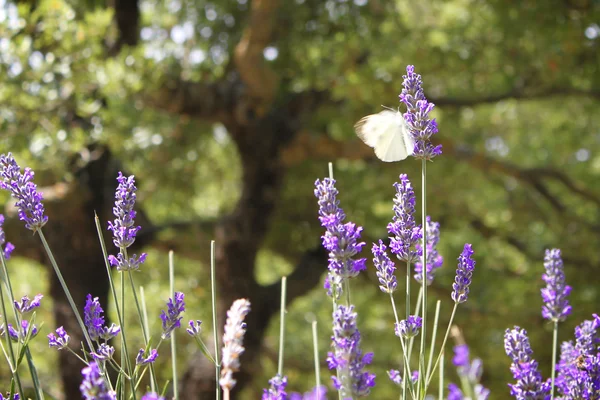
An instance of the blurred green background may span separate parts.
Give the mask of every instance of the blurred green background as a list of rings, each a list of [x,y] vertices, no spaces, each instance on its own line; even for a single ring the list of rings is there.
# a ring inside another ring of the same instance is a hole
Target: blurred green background
[[[430,308],[441,298],[443,328],[451,310],[450,292],[458,256],[464,243],[473,243],[477,265],[468,302],[459,308],[456,321],[473,353],[484,360],[483,384],[492,390],[491,399],[508,399],[509,361],[503,350],[503,330],[517,324],[527,329],[545,377],[549,376],[552,333],[540,314],[544,248],[562,248],[574,312],[560,328],[559,340],[571,339],[574,327],[598,311],[600,247],[600,2],[592,0],[511,1],[257,0],[206,1],[202,0],[36,0],[0,2],[0,153],[12,151],[21,165],[33,168],[40,187],[76,180],[68,161],[91,143],[104,144],[139,182],[138,203],[153,224],[166,226],[144,250],[151,255],[135,279],[145,287],[152,328],[160,329],[159,313],[169,295],[166,249],[177,246],[176,288],[186,293],[186,318],[205,319],[207,338],[210,327],[209,251],[212,222],[245,217],[235,210],[243,201],[251,208],[268,202],[265,232],[253,244],[258,256],[248,260],[247,269],[262,288],[293,272],[304,254],[318,247],[321,231],[313,189],[314,180],[327,176],[327,162],[333,162],[339,197],[349,220],[365,227],[363,257],[369,257],[371,242],[387,236],[386,226],[392,215],[393,184],[401,173],[407,173],[420,197],[420,163],[412,159],[385,165],[354,135],[353,124],[362,116],[380,111],[382,105],[396,107],[406,65],[412,64],[423,78],[426,95],[436,106],[434,113],[440,131],[433,141],[443,145],[444,154],[428,165],[428,214],[441,223],[440,253],[446,259],[430,291]],[[320,283],[307,285],[288,308],[284,371],[291,391],[305,391],[314,385],[310,320],[318,319],[323,379],[330,383],[324,360],[329,346],[331,305],[321,286],[327,262],[323,259]],[[351,283],[365,350],[376,353],[372,369],[378,376],[371,398],[394,398],[398,395],[384,371],[398,367],[402,353],[393,333],[393,318],[387,297],[378,290],[373,264],[369,261],[368,272]],[[271,316],[252,379],[240,398],[257,398],[277,368],[279,317]],[[50,394],[61,398],[55,352],[47,349],[44,336],[54,328],[49,294],[44,301],[42,334],[34,343],[34,356]],[[11,265],[17,295],[47,293],[47,269],[27,259],[19,248]],[[185,372],[196,344],[180,333],[179,370]],[[173,221],[192,224],[207,221],[208,233],[173,228]],[[166,346],[157,363],[163,381],[171,375]],[[264,197],[252,197],[257,184],[266,188]],[[449,364],[446,369],[449,381],[459,381]],[[8,383],[6,366],[1,366],[3,384]],[[128,325],[138,328],[131,313]]]

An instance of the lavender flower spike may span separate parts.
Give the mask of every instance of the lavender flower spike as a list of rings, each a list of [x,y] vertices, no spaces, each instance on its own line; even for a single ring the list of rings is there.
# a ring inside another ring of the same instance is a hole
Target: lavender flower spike
[[[336,292],[340,289],[336,286],[341,280],[357,276],[361,271],[366,269],[366,259],[353,259],[362,249],[365,244],[359,240],[363,228],[351,222],[343,223],[345,216],[343,210],[339,208],[339,202],[337,198],[338,191],[335,187],[335,180],[326,178],[322,181],[316,180],[314,194],[318,198],[319,212],[319,220],[326,231],[322,238],[323,247],[329,252],[329,263],[328,267],[330,274],[329,284],[335,286],[330,292]]]
[[[140,349],[136,358],[136,364],[139,365],[145,365],[154,362],[158,356],[158,354],[157,349],[151,349],[147,357],[145,356],[145,352],[146,353],[144,349]]]
[[[37,191],[37,186],[33,182],[34,172],[29,168],[25,168],[23,173],[14,159],[13,155],[9,152],[6,156],[5,154],[0,155],[0,189],[4,189],[10,191],[12,196],[17,200],[16,205],[20,220],[24,221],[26,228],[35,232],[43,227],[48,222],[48,217],[44,215],[44,207],[42,203],[43,198],[42,194]]]
[[[62,326],[56,329],[56,334],[52,333],[48,334],[49,347],[54,348],[61,350],[67,346],[70,340],[70,337],[64,328]]]
[[[420,227],[416,225],[414,217],[415,207],[415,197],[413,188],[406,174],[399,175],[400,181],[394,184],[396,190],[396,194],[393,201],[394,203],[393,209],[394,215],[392,222],[388,224],[387,228],[390,235],[394,235],[391,238],[390,248],[391,252],[395,254],[399,260],[410,262],[417,261],[421,256],[422,252],[415,247],[422,238],[422,233]]]
[[[332,377],[334,386],[340,393],[342,398],[353,398],[368,396],[371,388],[375,385],[375,374],[363,370],[365,366],[371,363],[373,358],[373,353],[369,353],[363,354],[360,348],[360,333],[357,328],[356,320],[357,316],[353,306],[347,307],[340,304],[333,314],[333,332],[332,343],[333,351],[328,353],[327,361],[329,369],[337,369],[338,375]]]
[[[456,272],[455,282],[453,284],[453,291],[450,297],[458,304],[465,302],[468,297],[469,289],[475,264],[475,261],[471,258],[473,254],[472,246],[469,244],[465,244],[462,252],[458,259],[458,266]]]
[[[397,289],[397,281],[394,272],[396,268],[393,262],[389,258],[386,252],[386,247],[382,240],[379,240],[379,244],[373,244],[372,249],[373,257],[373,261],[377,271],[376,274],[379,280],[380,285],[379,287],[382,292],[391,294]]]
[[[540,290],[544,303],[542,307],[542,316],[548,320],[557,321],[564,321],[571,312],[572,308],[569,304],[567,298],[571,291],[571,287],[565,283],[565,278],[563,262],[561,258],[561,251],[558,249],[546,250],[544,261],[544,266],[547,272],[541,276],[546,283],[546,287]]]
[[[39,294],[34,297],[31,301],[28,296],[23,296],[20,302],[14,301],[14,305],[16,310],[21,314],[25,314],[31,312],[36,308],[40,306],[43,295]]]
[[[422,325],[422,317],[410,315],[408,319],[402,320],[395,326],[395,332],[396,336],[401,337],[407,339],[417,336]]]
[[[105,320],[103,314],[104,312],[99,302],[98,297],[92,298],[91,294],[87,294],[86,304],[84,308],[84,323],[88,331],[91,340],[97,340],[101,339],[108,340],[116,336],[120,331],[120,327],[113,323],[110,327],[104,326]]]
[[[243,346],[243,338],[246,331],[246,325],[244,322],[245,317],[250,311],[250,302],[246,299],[237,299],[228,311],[226,324],[224,328],[222,356],[222,368],[219,383],[223,390],[230,390],[235,386],[236,381],[233,377],[233,373],[238,371],[240,367],[239,357],[245,350]]]
[[[114,347],[109,345],[105,343],[101,343],[95,352],[90,353],[94,359],[98,362],[99,361],[105,361],[111,359],[113,354],[115,350]]]
[[[92,361],[89,365],[82,370],[83,380],[80,386],[80,390],[84,399],[87,400],[116,400],[116,392],[109,390],[97,364]]]
[[[513,361],[510,368],[514,378],[517,380],[516,384],[509,384],[511,391],[511,395],[518,399],[545,400],[549,397],[551,386],[549,381],[543,381],[541,374],[538,370],[538,364],[532,357],[532,352],[526,330],[515,326],[512,330],[507,329],[505,333],[504,342],[505,352]]]
[[[5,235],[5,233],[2,227],[5,219],[3,214],[0,214],[0,252],[3,252],[4,257],[7,261],[10,257],[12,252],[15,248],[13,244],[9,242],[6,242]],[[2,250],[3,245],[4,246],[4,250]]]
[[[278,375],[269,380],[270,389],[263,389],[263,394],[260,400],[287,400],[287,394],[285,390],[287,383],[287,377]]]
[[[184,293],[180,292],[175,292],[173,298],[169,298],[167,305],[167,312],[162,311],[160,317],[162,321],[162,326],[163,330],[162,337],[164,339],[168,339],[171,335],[172,331],[176,328],[180,327],[180,323],[182,318],[181,313],[185,311]]]
[[[432,222],[430,216],[426,216],[427,245],[427,259],[426,263],[427,267],[427,286],[431,285],[435,275],[435,271],[441,267],[443,263],[443,257],[438,253],[437,248],[440,238],[440,224],[437,222]],[[422,284],[423,276],[423,271],[421,258],[415,262],[415,275],[414,277],[417,282]],[[416,244],[416,248],[422,255],[422,245],[421,242]]]
[[[400,100],[407,106],[407,111],[403,116],[415,141],[414,152],[413,156],[418,159],[430,160],[442,153],[442,145],[434,146],[430,142],[431,137],[438,132],[437,124],[435,119],[429,119],[429,113],[434,109],[434,104],[427,101],[422,88],[422,80],[420,75],[414,72],[414,66],[410,65],[406,68],[407,74],[403,76],[403,90],[399,96]]]
[[[190,320],[189,322],[189,326],[186,330],[189,335],[193,337],[199,335],[201,332],[201,327],[202,321],[200,320]]]

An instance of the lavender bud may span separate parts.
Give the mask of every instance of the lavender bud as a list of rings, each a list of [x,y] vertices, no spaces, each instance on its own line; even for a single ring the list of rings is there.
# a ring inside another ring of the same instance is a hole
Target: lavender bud
[[[458,259],[458,268],[457,266],[455,281],[453,285],[453,291],[450,297],[457,303],[462,303],[466,301],[468,297],[469,289],[475,264],[475,260],[472,260],[473,251],[470,244],[465,244],[462,252]]]
[[[180,292],[175,292],[174,298],[169,298],[167,305],[167,312],[162,311],[160,317],[162,321],[162,327],[163,329],[162,338],[166,339],[170,337],[173,330],[176,328],[180,327],[180,322],[182,318],[181,313],[185,311],[184,293]]]
[[[66,347],[70,341],[70,337],[62,326],[56,329],[56,333],[51,333],[47,335],[49,343],[49,347],[54,348],[60,350]]]
[[[246,331],[246,325],[244,322],[245,317],[250,311],[250,302],[246,299],[237,299],[232,305],[227,314],[227,320],[225,325],[223,338],[222,363],[221,377],[219,383],[223,390],[230,390],[235,386],[236,381],[233,377],[233,373],[238,371],[240,367],[239,357],[245,350],[243,346],[243,338]]]
[[[544,261],[544,266],[547,272],[541,276],[546,283],[546,287],[540,290],[544,303],[542,310],[542,316],[546,319],[554,321],[564,321],[571,312],[572,308],[569,304],[567,298],[571,291],[571,287],[565,283],[565,278],[563,262],[561,258],[561,251],[558,249],[546,250]]]

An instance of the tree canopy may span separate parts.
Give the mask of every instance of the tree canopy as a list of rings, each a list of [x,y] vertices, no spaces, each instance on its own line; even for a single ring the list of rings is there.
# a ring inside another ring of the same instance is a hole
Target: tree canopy
[[[427,97],[433,104],[440,131],[433,141],[443,145],[443,154],[428,166],[428,214],[441,224],[440,252],[446,260],[431,289],[436,296],[449,299],[457,257],[465,241],[473,244],[477,266],[470,299],[456,319],[473,353],[485,361],[484,381],[496,399],[506,398],[510,362],[501,348],[504,330],[517,324],[529,330],[543,373],[549,376],[550,332],[540,315],[544,248],[562,248],[574,312],[559,330],[561,341],[571,337],[574,327],[597,310],[600,233],[600,50],[600,3],[589,0],[518,1],[242,0],[223,2],[199,0],[117,0],[113,2],[84,0],[0,0],[0,152],[12,151],[22,164],[33,167],[42,186],[53,187],[54,199],[68,210],[79,202],[89,215],[89,234],[94,235],[93,210],[110,210],[110,191],[120,165],[139,180],[138,200],[147,222],[148,239],[139,244],[157,251],[147,270],[164,271],[164,251],[171,248],[187,262],[178,274],[206,313],[208,283],[189,283],[189,276],[205,278],[210,239],[217,240],[218,281],[223,303],[221,315],[234,298],[253,295],[257,300],[246,358],[265,367],[260,375],[248,365],[242,372],[245,398],[254,398],[275,371],[278,277],[289,274],[290,309],[286,353],[291,388],[306,391],[312,384],[308,314],[314,313],[320,323],[322,360],[329,342],[329,303],[321,287],[327,263],[321,244],[313,182],[327,175],[327,162],[333,162],[341,203],[349,219],[365,227],[365,258],[373,241],[387,237],[386,226],[392,215],[393,183],[406,172],[420,194],[419,162],[383,163],[354,135],[353,124],[362,116],[381,111],[381,105],[397,108],[403,74],[410,63],[422,77]],[[378,382],[372,396],[384,399],[393,392],[384,370],[397,367],[401,353],[388,345],[393,338],[393,321],[384,296],[379,291],[371,263],[366,274],[357,284],[356,299],[366,347],[374,352]],[[185,353],[181,360],[188,399],[201,380],[197,358]],[[117,161],[98,166],[107,175],[99,182],[91,165],[99,147]],[[73,196],[62,196],[57,184],[75,185]],[[43,257],[24,250],[19,254],[44,262]],[[444,322],[451,310],[442,308]]]

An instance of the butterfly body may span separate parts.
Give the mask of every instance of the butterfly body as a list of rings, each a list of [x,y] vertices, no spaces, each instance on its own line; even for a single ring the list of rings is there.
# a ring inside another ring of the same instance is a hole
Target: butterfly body
[[[409,130],[408,126],[401,113],[397,111],[387,109],[381,112],[364,117],[355,124],[355,130],[358,136],[364,143],[373,148],[377,157],[385,162],[391,162],[403,160],[414,153],[414,140]]]

